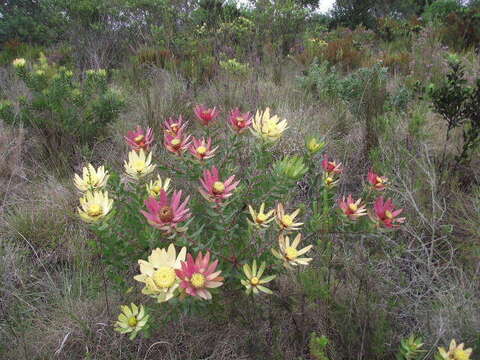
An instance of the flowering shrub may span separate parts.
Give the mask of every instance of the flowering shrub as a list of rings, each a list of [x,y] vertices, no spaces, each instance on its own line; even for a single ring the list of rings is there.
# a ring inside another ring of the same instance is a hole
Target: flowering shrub
[[[185,309],[198,309],[198,301],[219,302],[223,287],[233,292],[243,290],[249,295],[273,295],[278,286],[275,281],[286,271],[292,276],[301,276],[301,272],[292,273],[292,269],[300,269],[313,263],[317,252],[316,247],[325,245],[318,235],[327,232],[367,232],[388,231],[399,227],[406,219],[398,217],[402,212],[387,195],[390,184],[386,177],[371,171],[365,179],[365,186],[360,195],[338,194],[336,190],[344,171],[344,166],[326,154],[321,155],[326,143],[310,135],[306,140],[304,152],[276,159],[277,144],[288,129],[288,122],[268,109],[257,111],[254,117],[237,109],[227,112],[199,105],[193,109],[193,121],[187,123],[182,117],[166,119],[163,128],[164,145],[153,140],[161,136],[160,132],[138,127],[125,135],[126,148],[130,149],[124,168],[124,175],[88,164],[80,175],[74,177],[76,188],[83,193],[78,211],[81,219],[90,224],[111,277],[121,286],[132,286],[134,279],[143,286],[141,293],[157,303],[169,302]],[[135,335],[145,323],[143,308],[125,308],[117,326],[118,331]],[[305,204],[294,206],[293,199],[298,190],[297,182],[301,180],[308,184],[309,196]]]
[[[83,81],[75,76],[73,72],[67,69],[48,62],[47,58],[42,54],[38,62],[29,65],[25,59],[15,59],[13,63],[17,76],[22,80],[30,91],[30,96],[20,97],[18,114],[13,109],[13,104],[3,103],[0,117],[8,123],[22,123],[28,126],[40,129],[48,142],[47,147],[49,151],[57,151],[67,148],[65,141],[77,141],[81,144],[89,144],[105,130],[106,125],[115,120],[124,105],[121,95],[107,86],[107,74],[105,70],[88,70]]]

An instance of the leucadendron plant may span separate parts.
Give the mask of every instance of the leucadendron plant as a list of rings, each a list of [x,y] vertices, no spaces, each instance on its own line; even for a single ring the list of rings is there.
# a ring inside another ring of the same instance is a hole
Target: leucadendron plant
[[[13,65],[16,75],[25,85],[30,93],[19,98],[17,107],[11,102],[4,101],[0,103],[0,118],[11,124],[21,124],[27,127],[40,130],[46,142],[46,147],[49,152],[56,155],[66,149],[72,149],[72,145],[78,144],[88,146],[105,131],[106,126],[117,118],[120,110],[124,107],[124,101],[121,95],[107,85],[107,71],[102,69],[89,70],[82,74],[76,74],[72,71],[64,67],[48,61],[42,53],[38,61],[30,64],[24,59],[15,59]],[[18,111],[13,110],[18,107]]]
[[[359,189],[357,194],[339,194],[337,190],[344,170],[342,165],[324,153],[326,141],[312,136],[306,139],[305,148],[301,153],[280,155],[278,143],[289,129],[288,121],[273,113],[269,108],[251,113],[233,109],[224,117],[220,109],[197,105],[189,122],[181,116],[166,119],[162,129],[136,128],[125,135],[126,150],[123,169],[108,169],[87,164],[82,173],[75,175],[75,187],[82,193],[78,210],[80,218],[89,225],[94,235],[92,245],[100,254],[110,277],[119,286],[125,289],[136,287],[153,306],[170,303],[169,317],[176,311],[200,311],[209,306],[221,306],[222,292],[244,292],[246,296],[276,296],[277,279],[284,275],[301,282],[303,269],[311,264],[316,254],[321,258],[326,248],[332,250],[331,243],[321,238],[328,232],[362,233],[396,229],[406,220],[398,216],[402,213],[387,195],[389,182],[387,178],[372,171],[367,176],[365,188]],[[141,330],[135,310],[124,307],[117,331],[135,334]],[[297,198],[303,190],[299,185],[301,180],[306,186],[307,198],[299,204]]]

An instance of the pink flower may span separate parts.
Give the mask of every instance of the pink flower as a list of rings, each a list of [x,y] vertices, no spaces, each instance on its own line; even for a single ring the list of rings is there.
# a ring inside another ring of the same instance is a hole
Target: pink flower
[[[219,111],[218,111],[215,106],[212,110],[212,108],[206,108],[206,107],[202,105],[198,105],[194,108],[194,112],[198,119],[201,121],[203,125],[207,126],[219,115]]]
[[[145,217],[150,225],[158,229],[169,232],[177,228],[177,225],[181,222],[185,221],[191,217],[190,209],[187,206],[189,201],[189,197],[188,195],[182,203],[181,201],[182,191],[174,191],[170,200],[166,192],[162,189],[160,193],[158,202],[153,196],[144,201],[148,211],[141,210],[141,212]]]
[[[200,193],[204,196],[207,200],[212,201],[219,203],[226,199],[232,195],[234,189],[236,188],[240,181],[234,182],[235,176],[233,175],[224,182],[220,181],[218,170],[214,165],[211,170],[205,170],[203,174],[203,179],[199,179],[203,188],[199,188]]]
[[[183,134],[179,133],[176,135],[172,135],[165,133],[164,136],[164,145],[167,150],[171,152],[180,156],[187,150],[190,145],[190,143],[191,135],[186,136]]]
[[[230,112],[229,121],[230,124],[233,130],[239,134],[243,132],[249,128],[252,123],[253,119],[252,115],[248,112],[242,114],[238,108],[236,108]]]
[[[358,218],[367,214],[366,211],[364,203],[363,205],[361,199],[356,200],[355,202],[350,193],[347,198],[343,197],[342,200],[339,200],[339,206],[343,212],[349,219],[354,221],[358,219]]]
[[[152,128],[147,128],[145,132],[141,127],[142,126],[137,126],[136,130],[132,131],[128,131],[126,136],[124,136],[127,143],[132,150],[138,151],[142,149],[146,151],[149,150],[154,139],[153,132]]]
[[[181,115],[176,119],[172,117],[171,117],[164,122],[163,125],[165,134],[167,134],[173,136],[180,136],[188,123],[184,122],[182,117]]]
[[[370,170],[367,177],[368,181],[372,186],[375,190],[381,191],[385,189],[388,181],[388,178],[384,176],[381,176]]]
[[[343,169],[342,168],[342,164],[340,163],[337,164],[335,161],[329,161],[329,158],[327,154],[325,154],[323,159],[322,162],[322,166],[325,172],[329,174],[338,174],[342,173]]]
[[[403,209],[394,210],[395,208],[392,199],[388,199],[385,202],[383,196],[381,196],[375,201],[374,208],[374,212],[375,212],[373,220],[382,223],[386,227],[391,228],[400,226],[399,224],[404,223],[405,219],[396,217],[403,212]]]
[[[221,271],[215,271],[218,264],[218,259],[211,263],[210,262],[210,254],[208,251],[205,256],[200,252],[194,261],[193,257],[189,254],[187,256],[187,261],[181,261],[181,269],[175,269],[176,274],[181,281],[180,283],[180,287],[185,290],[186,294],[207,300],[212,298],[211,293],[207,290],[210,288],[216,288],[223,285],[223,277],[220,277]]]
[[[206,142],[204,138],[200,139],[195,139],[193,136],[193,139],[190,145],[189,149],[191,154],[197,158],[197,159],[202,160],[208,159],[213,157],[218,147],[218,146],[212,149],[211,144],[211,138],[209,138]]]

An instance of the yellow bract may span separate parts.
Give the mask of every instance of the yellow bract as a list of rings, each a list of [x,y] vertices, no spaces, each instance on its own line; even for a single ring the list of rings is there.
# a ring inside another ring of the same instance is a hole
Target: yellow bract
[[[250,223],[257,227],[267,228],[268,227],[270,222],[274,220],[273,213],[274,215],[274,210],[270,210],[270,211],[266,213],[264,212],[265,208],[265,203],[262,203],[258,212],[255,211],[250,205],[248,206],[251,217],[251,221],[249,218]]]
[[[89,163],[82,171],[82,176],[75,174],[74,179],[75,186],[82,192],[91,191],[97,190],[105,186],[109,178],[108,171],[105,171],[104,166],[100,166],[97,170]]]
[[[145,284],[142,293],[150,296],[154,298],[159,302],[164,302],[169,300],[175,296],[175,293],[179,285],[179,281],[174,270],[181,268],[181,261],[185,261],[186,255],[186,247],[182,248],[177,256],[174,244],[170,244],[167,250],[158,248],[153,250],[147,261],[143,260],[139,260],[140,270],[141,274],[134,277],[134,279]]]
[[[308,265],[312,258],[305,258],[299,257],[308,252],[314,245],[309,245],[306,247],[299,250],[298,251],[298,247],[301,241],[301,234],[297,234],[297,235],[291,244],[289,237],[282,234],[281,233],[278,239],[279,247],[279,251],[275,249],[271,250],[274,256],[278,258],[283,261],[283,265],[288,269],[292,269],[292,266],[303,265]]]
[[[150,181],[150,183],[146,185],[147,192],[150,196],[157,197],[160,195],[162,189],[166,192],[168,191],[171,180],[170,178],[166,178],[164,182],[161,178],[159,174],[156,181]]]
[[[115,324],[115,331],[124,334],[130,333],[130,339],[133,340],[141,329],[145,326],[149,318],[144,309],[143,305],[138,306],[132,303],[131,303],[130,307],[126,305],[120,306],[122,313],[118,316],[118,320]]]
[[[24,67],[26,64],[26,60],[23,58],[18,58],[14,60],[12,64],[13,64],[13,66],[17,68],[22,67]]]
[[[270,117],[270,109],[266,108],[263,112],[257,110],[255,117],[253,121],[251,130],[254,135],[261,138],[266,141],[271,142],[278,140],[282,135],[284,131],[288,128],[286,119],[280,121],[279,117],[275,115],[275,116]]]
[[[254,260],[252,266],[246,263],[243,267],[243,271],[245,275],[247,280],[243,279],[241,281],[242,285],[244,285],[246,289],[246,294],[259,294],[259,292],[263,292],[268,294],[272,294],[272,291],[263,285],[273,280],[276,276],[274,275],[262,277],[266,267],[266,263],[263,261],[258,269],[256,260]]]
[[[82,220],[86,222],[92,223],[97,221],[106,216],[110,211],[113,205],[113,200],[108,198],[108,192],[104,192],[100,191],[94,192],[88,191],[80,200],[80,206],[78,209],[79,214]]]
[[[133,150],[129,152],[128,158],[128,162],[125,160],[124,167],[126,172],[128,176],[132,178],[137,180],[151,173],[155,169],[156,165],[151,164],[152,160],[152,153],[148,153],[148,157],[143,150],[137,151]]]
[[[469,360],[472,353],[472,348],[464,349],[464,344],[462,343],[457,346],[456,341],[452,338],[448,351],[444,348],[442,347],[438,348],[439,354],[442,359],[447,360]]]
[[[299,230],[303,223],[298,223],[294,222],[300,211],[300,209],[295,210],[292,214],[286,214],[284,208],[283,204],[279,203],[276,209],[276,215],[275,219],[281,230],[289,232],[295,230]]]

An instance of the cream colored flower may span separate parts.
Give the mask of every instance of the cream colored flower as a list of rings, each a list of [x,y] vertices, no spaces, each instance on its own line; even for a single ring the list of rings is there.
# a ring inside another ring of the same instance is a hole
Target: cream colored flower
[[[456,341],[452,339],[448,350],[447,352],[445,348],[441,347],[438,348],[439,354],[441,359],[448,360],[469,360],[472,353],[472,348],[464,349],[464,344],[462,343],[457,346]]]
[[[275,115],[275,116],[270,117],[270,110],[268,107],[262,112],[257,110],[255,117],[253,121],[251,130],[254,135],[261,138],[266,141],[271,142],[278,140],[282,135],[284,131],[288,128],[286,119],[280,121],[279,117]]]
[[[281,230],[285,231],[290,232],[290,231],[299,230],[303,223],[298,223],[294,222],[295,218],[299,215],[300,209],[295,210],[294,212],[290,214],[286,214],[284,208],[284,207],[280,202],[277,206],[276,211],[276,215],[275,219]]]
[[[115,324],[115,328],[114,330],[122,334],[130,333],[129,340],[133,340],[141,329],[145,326],[150,316],[146,314],[146,313],[143,305],[137,306],[133,303],[131,303],[130,307],[126,305],[121,306],[122,313],[118,316],[118,320]]]
[[[13,63],[12,63],[15,68],[17,68],[24,67],[26,64],[26,60],[23,58],[18,58],[14,59]]]
[[[138,260],[141,274],[134,277],[134,279],[145,284],[145,286],[142,290],[143,294],[153,297],[159,302],[164,302],[169,300],[174,297],[180,282],[174,270],[181,269],[181,261],[185,261],[186,255],[186,247],[182,247],[177,257],[176,253],[175,246],[170,243],[168,250],[158,248],[153,250],[147,261],[143,260]]]
[[[273,209],[266,213],[264,212],[265,204],[266,203],[262,203],[258,212],[256,212],[249,204],[248,206],[251,217],[251,221],[250,219],[248,219],[249,223],[250,223],[257,227],[262,228],[266,228],[268,227],[270,222],[274,220],[273,213],[274,215],[274,211]]]
[[[164,182],[161,178],[160,175],[157,175],[157,180],[153,181],[150,181],[150,183],[146,185],[146,187],[148,195],[153,197],[158,198],[161,192],[162,189],[166,192],[168,192],[169,187],[171,180],[170,178],[166,178]]]
[[[74,180],[75,185],[81,192],[92,191],[97,190],[105,186],[109,178],[108,171],[105,171],[104,166],[100,166],[97,170],[89,163],[82,171],[82,177],[75,173]]]
[[[133,150],[129,152],[128,159],[124,164],[125,170],[128,176],[132,178],[137,180],[144,177],[154,171],[156,164],[151,164],[152,160],[152,153],[150,152],[147,156],[142,148],[140,151]]]
[[[271,250],[273,255],[283,261],[283,265],[288,269],[292,269],[292,266],[303,265],[308,265],[312,258],[305,258],[299,257],[308,252],[314,245],[309,245],[306,247],[299,250],[297,248],[301,241],[301,234],[297,235],[291,244],[289,237],[282,234],[280,234],[278,239],[279,247],[279,252],[275,249]]]
[[[104,192],[100,191],[94,192],[88,191],[80,200],[80,207],[78,208],[78,212],[82,220],[91,223],[96,222],[100,219],[104,217],[109,213],[112,208],[113,204],[113,200],[108,198],[108,192]]]
[[[259,292],[263,292],[269,294],[274,293],[269,289],[262,285],[272,281],[276,277],[275,275],[267,276],[262,278],[262,276],[266,267],[266,263],[264,262],[261,263],[260,268],[257,268],[256,260],[254,260],[252,266],[246,263],[243,267],[243,271],[247,279],[248,280],[242,279],[241,281],[242,285],[244,285],[246,289],[246,293],[249,295],[253,293],[254,294],[259,294]]]

